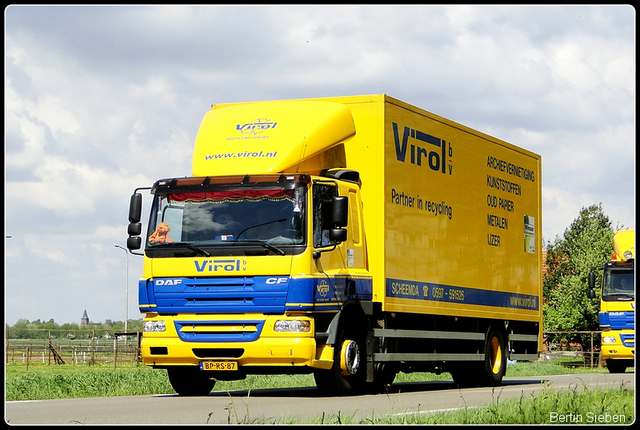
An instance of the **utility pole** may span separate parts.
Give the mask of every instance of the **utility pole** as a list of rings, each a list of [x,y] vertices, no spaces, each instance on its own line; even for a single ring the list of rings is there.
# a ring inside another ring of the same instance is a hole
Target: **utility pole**
[[[128,331],[128,275],[129,267],[128,250],[118,244],[114,244],[115,247],[121,249],[125,252],[126,257],[125,282],[125,311],[124,330],[126,334]],[[127,337],[125,334],[125,344]]]

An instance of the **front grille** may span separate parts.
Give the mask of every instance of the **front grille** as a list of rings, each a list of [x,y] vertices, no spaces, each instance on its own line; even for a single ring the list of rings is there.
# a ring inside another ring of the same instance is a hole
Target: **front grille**
[[[257,340],[260,335],[264,322],[263,320],[235,320],[203,321],[175,321],[176,330],[181,340],[191,342],[244,342]]]
[[[614,330],[627,329],[634,329],[634,312],[609,312],[608,316],[610,328]]]
[[[157,282],[154,286],[154,297],[158,313],[230,313],[259,312],[263,313],[284,312],[287,296],[288,282],[273,284],[268,277],[234,277],[206,278],[182,278],[177,282]]]
[[[630,348],[634,347],[634,334],[621,334],[620,336],[622,342],[624,346]]]

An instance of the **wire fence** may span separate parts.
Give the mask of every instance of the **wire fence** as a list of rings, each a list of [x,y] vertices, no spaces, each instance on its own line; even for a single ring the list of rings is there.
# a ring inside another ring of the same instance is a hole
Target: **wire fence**
[[[51,365],[105,364],[111,362],[115,368],[119,363],[141,361],[140,344],[142,331],[132,331],[125,333],[106,330],[78,330],[18,329],[7,328],[5,338],[5,363],[22,362],[28,369],[29,363],[39,363]],[[544,332],[543,350],[539,360],[558,362],[563,365],[574,367],[604,367],[600,357],[600,331]]]
[[[141,331],[132,331],[125,333],[106,330],[86,330],[70,331],[39,329],[13,329],[7,328],[5,338],[5,363],[22,362],[28,369],[29,363],[39,363],[51,365],[103,364],[112,362],[115,368],[118,363],[140,361],[140,343],[142,335]]]
[[[541,361],[553,361],[568,367],[604,367],[604,363],[601,358],[600,350],[601,340],[601,331],[550,331],[544,332],[543,351],[540,356]]]

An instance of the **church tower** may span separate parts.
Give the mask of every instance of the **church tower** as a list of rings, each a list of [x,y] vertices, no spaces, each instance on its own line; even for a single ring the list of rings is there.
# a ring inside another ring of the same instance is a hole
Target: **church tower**
[[[89,324],[89,318],[86,309],[85,310],[81,319],[80,325],[81,327]]]

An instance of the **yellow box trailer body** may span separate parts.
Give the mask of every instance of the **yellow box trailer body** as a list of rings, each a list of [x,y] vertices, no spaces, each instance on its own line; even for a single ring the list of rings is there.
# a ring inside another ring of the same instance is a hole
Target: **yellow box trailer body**
[[[457,382],[498,384],[504,374],[507,358],[526,360],[537,358],[541,334],[541,156],[385,95],[359,96],[215,105],[203,120],[195,142],[192,178],[171,178],[158,181],[152,189],[154,196],[150,232],[162,221],[170,224],[174,242],[163,246],[146,241],[144,274],[140,282],[140,310],[147,313],[142,351],[145,364],[168,369],[173,386],[180,393],[209,392],[211,374],[217,379],[236,379],[250,373],[314,372],[319,387],[327,392],[346,393],[390,382],[398,371],[450,371]],[[129,249],[140,248],[139,217],[132,208]],[[265,239],[261,235],[266,230],[288,225],[296,238]],[[130,207],[140,206],[136,196]]]
[[[429,313],[466,316],[491,317],[497,313],[508,319],[541,320],[541,160],[538,155],[387,96],[334,99],[349,107],[354,117],[357,133],[346,145],[348,166],[361,174],[370,270],[374,276],[374,301],[379,301],[386,311]]]

